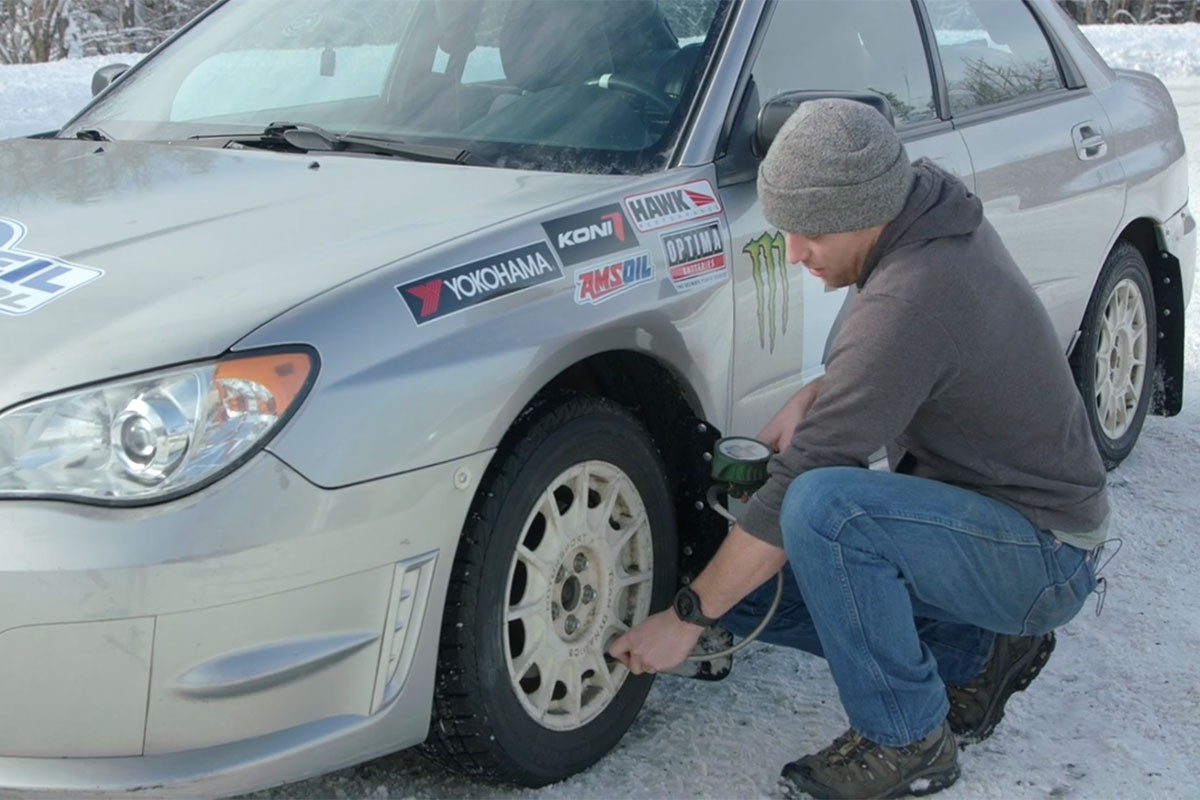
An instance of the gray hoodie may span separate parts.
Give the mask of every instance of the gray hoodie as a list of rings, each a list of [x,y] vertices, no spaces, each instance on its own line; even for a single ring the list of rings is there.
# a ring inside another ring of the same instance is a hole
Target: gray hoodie
[[[779,511],[790,481],[807,470],[836,465],[866,466],[871,455],[885,445],[892,469],[966,488],[1004,502],[1068,543],[1088,549],[1100,543],[1107,514],[1106,474],[1088,424],[1084,406],[1046,310],[983,214],[981,202],[960,181],[924,159],[913,165],[917,177],[905,205],[868,256],[853,306],[833,342],[819,396],[786,450],[771,459],[769,482],[752,497],[740,524],[756,538],[781,546]]]

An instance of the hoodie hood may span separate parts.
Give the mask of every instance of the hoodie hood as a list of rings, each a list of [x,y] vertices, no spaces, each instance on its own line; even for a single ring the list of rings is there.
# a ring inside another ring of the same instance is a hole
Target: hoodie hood
[[[961,181],[925,157],[912,164],[915,180],[906,201],[898,216],[884,228],[879,240],[869,254],[857,286],[861,290],[869,279],[879,262],[885,255],[902,247],[921,243],[937,238],[969,234],[978,228],[983,220],[983,204]]]

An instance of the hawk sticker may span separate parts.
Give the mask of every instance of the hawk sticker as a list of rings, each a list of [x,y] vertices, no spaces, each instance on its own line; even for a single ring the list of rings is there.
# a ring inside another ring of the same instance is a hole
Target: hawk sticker
[[[26,234],[26,226],[15,220],[0,218],[0,313],[13,316],[27,314],[81,286],[103,276],[103,270],[71,263],[50,255],[21,249],[17,247]]]
[[[722,209],[719,198],[708,181],[701,179],[684,184],[626,197],[623,202],[638,231],[648,232],[686,221],[719,214]]]

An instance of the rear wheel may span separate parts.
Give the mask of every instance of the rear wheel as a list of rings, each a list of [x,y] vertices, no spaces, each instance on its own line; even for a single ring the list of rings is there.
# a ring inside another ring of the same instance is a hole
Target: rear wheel
[[[429,749],[438,760],[458,769],[530,786],[555,782],[590,766],[614,746],[632,722],[652,684],[651,676],[634,676],[604,653],[611,639],[667,604],[674,585],[675,539],[673,511],[660,457],[642,426],[619,405],[599,398],[572,397],[545,404],[523,417],[496,456],[475,501],[456,556],[444,618]]]
[[[1141,431],[1152,394],[1157,332],[1153,291],[1148,270],[1141,253],[1129,243],[1119,242],[1106,260],[1084,318],[1081,338],[1071,358],[1071,366],[1086,405],[1090,424],[1106,467],[1112,469],[1130,454]]]

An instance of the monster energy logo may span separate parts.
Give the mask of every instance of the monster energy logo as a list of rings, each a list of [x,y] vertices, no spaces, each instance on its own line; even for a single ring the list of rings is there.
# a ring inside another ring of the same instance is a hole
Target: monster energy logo
[[[781,336],[787,332],[789,300],[789,283],[785,254],[785,237],[778,231],[772,234],[765,232],[745,245],[743,252],[750,256],[757,301],[757,315],[761,347],[766,348],[769,340],[769,352],[773,353],[776,344],[777,322],[777,305],[779,320],[778,332]]]

